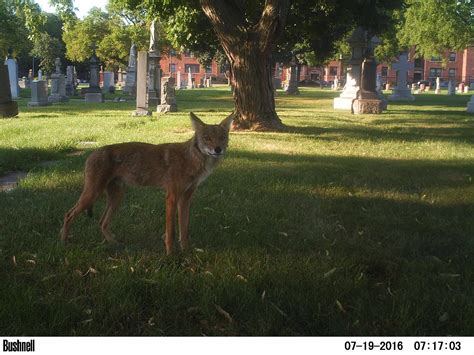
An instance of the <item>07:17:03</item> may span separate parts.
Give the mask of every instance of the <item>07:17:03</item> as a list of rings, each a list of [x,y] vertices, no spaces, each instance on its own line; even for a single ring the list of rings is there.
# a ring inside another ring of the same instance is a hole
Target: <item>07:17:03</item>
[[[461,342],[459,341],[451,341],[447,342],[443,341],[435,341],[431,342],[421,341],[415,341],[414,344],[414,350],[422,350],[420,351],[427,350],[461,350]]]

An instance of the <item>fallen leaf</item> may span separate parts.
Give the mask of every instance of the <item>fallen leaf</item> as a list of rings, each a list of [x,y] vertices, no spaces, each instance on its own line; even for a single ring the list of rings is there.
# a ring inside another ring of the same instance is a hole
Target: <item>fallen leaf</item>
[[[226,318],[229,322],[230,323],[234,322],[230,314],[223,309],[219,305],[215,304],[215,307],[219,314],[220,314]]]
[[[334,268],[330,270],[324,274],[324,278],[328,278],[330,276],[335,273],[335,270],[336,272],[338,268]]]
[[[285,232],[279,232],[277,233],[283,236],[288,237],[288,234]]]
[[[264,301],[266,295],[266,291],[265,289],[262,293],[261,298],[262,301]]]
[[[239,278],[238,279],[243,281],[246,282],[247,282],[247,279],[243,276],[239,274],[235,276],[237,277],[235,278]]]
[[[17,265],[16,258],[14,255],[12,258],[13,263],[16,268]]]
[[[344,313],[346,313],[346,311],[340,301],[336,299],[336,304],[340,311]]]

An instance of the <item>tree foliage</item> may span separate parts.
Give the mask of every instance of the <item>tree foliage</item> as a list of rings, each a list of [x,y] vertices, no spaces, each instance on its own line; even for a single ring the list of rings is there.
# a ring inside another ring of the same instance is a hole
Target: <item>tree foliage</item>
[[[472,44],[474,36],[474,3],[469,0],[458,0],[454,1],[436,0],[407,0],[407,7],[404,13],[404,18],[403,25],[399,27],[398,36],[401,46],[407,47],[412,45],[416,45],[417,55],[426,58],[443,54],[447,50],[461,50]]]

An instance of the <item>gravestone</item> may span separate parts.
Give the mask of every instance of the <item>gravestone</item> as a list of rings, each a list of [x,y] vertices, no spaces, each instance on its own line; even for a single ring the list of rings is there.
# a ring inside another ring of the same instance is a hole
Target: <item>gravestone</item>
[[[180,90],[180,89],[184,88],[182,86],[181,76],[181,72],[179,71],[177,71],[176,76],[177,80],[176,78],[176,89]]]
[[[76,95],[76,84],[74,78],[74,67],[72,66],[67,66],[66,73],[66,96],[72,96]]]
[[[41,68],[39,71],[38,69],[38,80],[43,80],[43,72]]]
[[[360,88],[356,100],[354,100],[352,110],[354,114],[380,114],[387,108],[387,104],[385,100],[380,98],[376,90],[376,75],[377,63],[374,54],[375,47],[380,44],[380,40],[376,37],[372,37],[368,44],[365,55],[365,58],[362,63],[361,77],[360,82]]]
[[[275,69],[274,74],[272,78],[272,82],[273,88],[274,90],[281,89],[282,89],[282,82],[280,72],[280,63],[277,62],[275,65]]]
[[[100,76],[99,72],[100,70],[100,62],[96,54],[95,48],[95,44],[93,44],[92,49],[93,49],[93,53],[89,61],[89,86],[86,90],[84,98],[86,102],[104,102],[103,95],[99,84]]]
[[[137,80],[136,71],[137,57],[136,48],[135,44],[132,44],[130,51],[129,57],[129,61],[126,73],[126,82],[125,86],[123,90],[124,93],[127,94],[134,96],[136,95],[136,90]]]
[[[66,93],[66,80],[64,75],[60,73],[61,67],[61,62],[59,58],[56,58],[55,63],[56,69],[55,67],[55,72],[51,76],[51,94],[48,98],[48,101],[54,103],[67,102],[68,100]]]
[[[0,117],[4,118],[11,117],[18,115],[18,104],[12,100],[11,90],[7,65],[0,64]]]
[[[188,68],[188,75],[187,88],[189,89],[193,89],[194,87],[192,77],[191,68]]]
[[[47,106],[52,104],[48,99],[48,89],[47,82],[44,80],[34,80],[31,84],[31,101],[27,102],[29,107],[43,106]]]
[[[161,74],[160,61],[161,57],[158,49],[157,42],[157,32],[155,26],[155,21],[153,20],[150,26],[150,35],[148,57],[148,106],[154,105],[153,106],[160,104],[160,96]]]
[[[465,85],[467,86],[464,86],[464,91],[462,92],[466,93],[469,93],[470,89],[469,86]]]
[[[29,88],[31,83],[34,79],[33,70],[31,69],[30,68],[28,74],[28,78],[27,87]]]
[[[461,82],[458,86],[458,91],[459,93],[463,93],[464,92],[464,88],[465,86],[463,82]]]
[[[210,77],[206,79],[205,86],[209,88],[212,87],[212,78],[210,75]]]
[[[158,104],[157,110],[159,113],[172,112],[177,112],[177,106],[176,101],[175,90],[173,80],[173,78],[167,77],[163,77],[161,87],[161,102],[159,106]]]
[[[470,113],[474,113],[474,95],[472,95],[470,100],[467,104],[467,112]]]
[[[290,75],[288,85],[286,89],[285,90],[287,94],[292,95],[297,95],[300,93],[298,88],[297,75],[297,70],[296,59],[294,55],[292,59],[290,62]]]
[[[455,86],[453,82],[451,81],[453,80],[449,80],[448,85],[448,95],[452,96],[456,94]]]
[[[8,68],[8,72],[10,87],[11,96],[14,100],[15,99],[19,98],[20,86],[19,88],[18,77],[18,63],[16,59],[12,57],[12,51],[13,50],[9,49],[7,58],[5,62],[5,66],[6,64]]]
[[[148,56],[148,51],[139,51],[137,61],[137,71],[136,102],[136,109],[132,113],[133,116],[142,116],[151,115],[151,113],[148,109],[147,92],[147,78]]]
[[[411,90],[407,86],[407,81],[408,71],[414,69],[414,64],[409,62],[407,53],[403,53],[399,55],[399,59],[397,63],[392,64],[392,68],[397,71],[397,85],[393,88],[392,93],[388,98],[389,101],[412,101],[416,98],[411,94]]]
[[[435,94],[439,94],[440,92],[440,79],[438,76],[436,79],[436,85]]]
[[[104,71],[103,74],[103,85],[102,89],[104,93],[113,93],[115,92],[115,88],[114,73],[109,71]]]
[[[346,83],[340,96],[334,99],[333,104],[334,109],[352,110],[353,101],[357,98],[357,94],[360,88],[361,70],[362,63],[367,45],[367,32],[361,27],[357,27],[348,40],[348,43],[351,49],[351,57],[347,63],[346,76]]]

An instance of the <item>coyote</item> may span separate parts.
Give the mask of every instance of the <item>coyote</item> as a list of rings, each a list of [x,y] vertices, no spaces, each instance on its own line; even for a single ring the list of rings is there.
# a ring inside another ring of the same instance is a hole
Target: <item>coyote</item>
[[[233,113],[217,125],[208,125],[202,122],[192,111],[190,117],[195,134],[190,140],[182,143],[172,143],[156,145],[136,142],[124,143],[105,146],[93,152],[86,161],[84,175],[84,187],[78,202],[65,214],[64,222],[61,232],[61,241],[67,241],[71,224],[80,213],[87,210],[91,216],[92,206],[105,189],[107,197],[107,204],[99,223],[103,234],[106,240],[112,243],[116,242],[109,228],[112,216],[121,202],[126,185],[145,186],[157,186],[163,188],[166,193],[166,213],[165,248],[168,255],[172,253],[176,211],[178,213],[180,245],[183,250],[188,247],[188,236],[189,214],[191,198],[197,188],[211,173],[224,156],[228,143],[230,127],[233,119]]]

